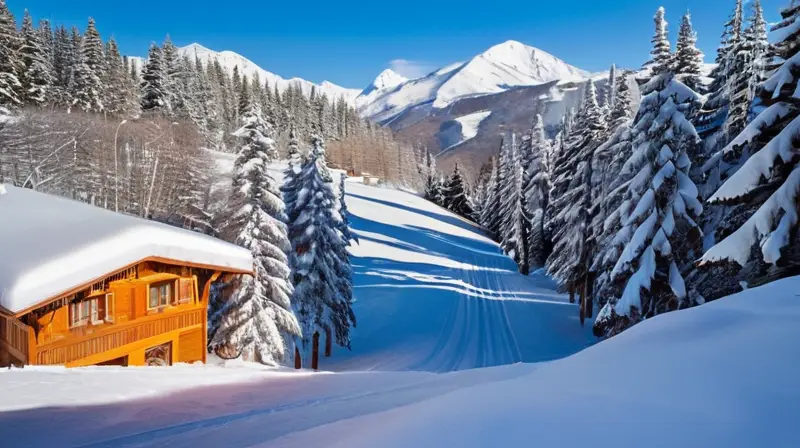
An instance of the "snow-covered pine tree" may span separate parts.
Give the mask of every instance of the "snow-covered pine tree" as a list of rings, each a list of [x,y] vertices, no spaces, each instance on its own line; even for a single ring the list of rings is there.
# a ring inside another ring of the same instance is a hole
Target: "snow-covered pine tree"
[[[610,297],[597,318],[594,329],[596,335],[611,336],[646,318],[693,305],[694,295],[686,289],[685,276],[700,252],[702,232],[697,222],[703,208],[698,198],[698,189],[688,176],[692,158],[699,152],[701,140],[689,120],[701,104],[701,97],[675,78],[671,72],[662,72],[643,86],[643,99],[633,126],[633,152],[627,164],[640,168],[629,186],[625,201],[633,209],[614,241],[625,246],[611,273],[609,282],[615,286],[616,292]]]
[[[500,205],[499,155],[491,159],[492,169],[486,188],[486,198],[483,207],[480,223],[485,227],[493,234],[495,239],[500,240],[498,222],[497,217]]]
[[[75,49],[69,32],[64,26],[60,26],[56,30],[54,38],[53,69],[54,84],[53,95],[53,103],[59,107],[64,108],[68,108],[71,103],[70,96],[70,85],[72,69],[75,64]]]
[[[724,127],[725,134],[731,138],[737,136],[745,127],[749,121],[751,106],[756,93],[756,89],[765,79],[765,70],[768,45],[766,31],[766,27],[760,2],[756,2],[753,6],[754,10],[748,21],[748,27],[741,33],[741,38],[731,61],[731,76],[728,85],[730,100],[729,111]]]
[[[9,107],[15,107],[21,105],[24,94],[22,85],[19,78],[22,65],[18,52],[21,41],[17,32],[15,19],[6,4],[5,0],[0,0],[0,106]]]
[[[501,191],[501,211],[502,217],[501,232],[503,236],[502,245],[505,251],[517,262],[520,273],[527,276],[530,272],[530,254],[529,249],[531,222],[528,212],[527,198],[525,194],[525,184],[527,177],[525,161],[531,159],[522,151],[531,152],[530,144],[527,148],[518,146],[516,136],[513,132],[511,136],[510,154],[511,162],[507,167],[504,187]]]
[[[647,65],[652,67],[651,73],[654,75],[670,71],[673,65],[673,56],[671,51],[671,47],[668,36],[668,23],[665,18],[665,10],[662,6],[657,11],[654,17],[654,21],[656,26],[656,30],[651,42],[653,45],[653,50],[651,51],[652,59]]]
[[[94,18],[89,18],[88,24],[77,53],[79,56],[76,61],[72,75],[72,106],[86,112],[104,112],[103,95],[105,90],[102,81],[106,71],[102,40],[96,28]]]
[[[466,218],[471,217],[472,211],[469,205],[469,201],[466,195],[466,186],[458,164],[456,163],[452,174],[446,181],[443,190],[443,206],[454,213]]]
[[[167,34],[161,48],[161,63],[163,74],[163,88],[165,95],[166,108],[172,116],[183,118],[189,116],[185,104],[186,93],[183,88],[182,81],[183,72],[177,48]]]
[[[169,103],[168,94],[165,88],[165,75],[162,57],[162,51],[160,47],[152,42],[142,73],[142,79],[140,84],[141,94],[141,108],[143,112],[158,113],[167,113],[169,109]]]
[[[603,114],[610,123],[611,120],[611,114],[615,107],[616,95],[616,90],[617,92],[619,82],[617,69],[615,64],[612,64],[610,68],[607,83],[603,92],[603,102],[602,106],[603,110]]]
[[[608,289],[611,271],[619,258],[625,243],[624,238],[616,238],[632,211],[632,204],[639,201],[638,195],[630,195],[626,201],[631,182],[640,167],[628,162],[632,153],[632,143],[631,121],[629,120],[616,128],[609,139],[597,149],[595,159],[596,171],[602,163],[604,176],[598,194],[597,209],[592,222],[593,239],[597,249],[592,260],[591,271],[595,277],[594,296],[600,306],[604,306],[610,293]]]
[[[700,78],[704,54],[696,47],[697,39],[697,34],[693,28],[691,20],[691,14],[687,11],[682,19],[679,31],[674,58],[674,72],[678,80],[682,82],[692,89],[696,91],[701,87]]]
[[[614,106],[610,114],[608,131],[613,135],[614,130],[620,126],[628,122],[633,114],[632,95],[628,78],[628,73],[625,72],[617,77],[617,87],[615,92]]]
[[[435,203],[440,194],[439,190],[441,186],[438,181],[438,175],[436,169],[436,164],[435,157],[430,152],[426,150],[425,161],[425,165],[423,169],[423,175],[425,179],[425,183],[424,198],[429,201]]]
[[[713,204],[723,204],[736,207],[729,219],[735,231],[713,246],[703,257],[703,264],[737,264],[741,269],[737,274],[752,286],[799,273],[797,267],[800,263],[800,242],[798,228],[798,201],[800,197],[800,154],[797,150],[796,138],[800,129],[800,110],[793,96],[800,77],[800,2],[794,0],[781,11],[782,19],[772,30],[773,51],[782,63],[759,90],[759,99],[766,108],[723,150],[723,154],[734,152],[744,152],[752,154],[742,167],[731,176],[708,201]]]
[[[527,140],[527,144],[530,148],[531,156],[526,175],[527,184],[522,187],[530,219],[530,229],[528,242],[529,264],[531,268],[540,268],[544,266],[552,248],[546,230],[545,222],[550,206],[550,191],[552,187],[550,178],[551,172],[551,162],[550,158],[552,150],[551,144],[545,134],[543,119],[541,115],[537,115],[529,135],[523,138]],[[525,140],[522,146],[526,146]]]
[[[734,58],[741,43],[743,28],[743,0],[736,0],[734,11],[725,25],[715,61],[717,65],[710,75],[713,81],[709,89],[708,99],[694,121],[695,126],[705,141],[705,154],[710,154],[725,146],[732,136],[725,135],[723,127],[728,113],[728,106],[730,99],[730,85],[735,76],[734,65]]]
[[[226,232],[231,240],[252,252],[255,263],[253,276],[241,276],[236,292],[222,307],[214,320],[218,323],[210,346],[228,353],[238,353],[248,359],[267,364],[277,364],[283,360],[287,351],[288,338],[301,335],[299,324],[293,313],[291,299],[293,292],[287,255],[290,246],[285,222],[284,205],[276,182],[266,168],[276,155],[272,128],[263,118],[259,109],[253,105],[242,118],[242,126],[235,134],[243,142],[235,165],[233,202],[235,210],[232,221]]]
[[[289,234],[292,245],[290,260],[293,270],[295,290],[294,306],[302,327],[303,340],[305,348],[315,332],[335,333],[337,345],[350,347],[349,329],[356,324],[352,309],[351,270],[347,259],[346,242],[339,230],[341,217],[336,209],[336,199],[330,186],[324,179],[320,171],[318,158],[324,153],[321,137],[312,136],[312,148],[298,178],[298,191],[292,213],[289,217]]]
[[[44,106],[49,100],[49,91],[52,84],[51,72],[48,57],[44,51],[40,32],[34,28],[32,19],[29,13],[25,9],[21,30],[22,45],[20,51],[23,67],[21,82],[24,95],[23,102],[38,107]]]
[[[338,194],[339,198],[338,209],[341,219],[341,226],[340,230],[347,245],[350,245],[350,241],[359,242],[358,237],[351,231],[349,218],[350,214],[346,202],[346,180],[347,176],[341,173]]]
[[[124,115],[128,112],[132,112],[130,96],[132,95],[130,84],[129,75],[126,70],[115,39],[111,37],[106,44],[106,70],[104,82],[105,91],[104,94],[104,103],[108,114],[116,116],[120,116]]]
[[[590,80],[586,82],[584,97],[580,110],[576,116],[571,132],[567,135],[564,147],[555,163],[553,174],[552,205],[553,215],[547,226],[552,230],[553,251],[547,262],[548,271],[564,290],[568,290],[572,300],[576,291],[584,298],[591,295],[590,284],[594,282],[587,277],[592,248],[586,244],[590,234],[591,213],[595,200],[592,196],[593,160],[595,150],[601,142],[601,137],[606,131],[606,122],[598,105],[594,83]]]
[[[287,149],[288,165],[284,172],[284,182],[281,188],[286,209],[286,214],[290,217],[294,215],[294,210],[297,200],[297,196],[302,187],[299,183],[299,178],[305,161],[300,151],[299,142],[294,127],[291,127],[289,135],[289,139]]]

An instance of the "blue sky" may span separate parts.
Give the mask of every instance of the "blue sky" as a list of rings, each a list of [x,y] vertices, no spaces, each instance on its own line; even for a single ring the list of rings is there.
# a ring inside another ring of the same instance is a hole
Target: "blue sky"
[[[297,76],[316,82],[327,80],[347,87],[360,88],[366,86],[383,69],[392,66],[407,75],[415,75],[453,62],[465,60],[497,43],[514,39],[549,52],[571,64],[589,71],[603,70],[612,62],[625,67],[637,67],[647,60],[653,27],[651,18],[658,6],[665,5],[673,39],[683,12],[691,10],[700,45],[710,62],[714,56],[723,24],[733,7],[734,0],[615,0],[608,2],[593,0],[496,0],[490,1],[458,0],[408,0],[401,2],[381,2],[357,0],[333,1],[240,0],[230,3],[206,0],[163,0],[155,2],[141,2],[98,0],[6,0],[19,21],[26,7],[36,19],[49,18],[54,22],[84,27],[88,16],[94,17],[104,38],[114,34],[125,54],[144,55],[151,40],[160,42],[168,32],[178,46],[196,42],[215,50],[231,50],[242,54],[268,70],[285,77]],[[778,12],[789,0],[762,0],[769,23],[779,18]]]

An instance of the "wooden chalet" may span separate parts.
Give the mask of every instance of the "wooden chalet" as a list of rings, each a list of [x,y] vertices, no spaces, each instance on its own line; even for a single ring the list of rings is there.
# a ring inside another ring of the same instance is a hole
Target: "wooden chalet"
[[[0,365],[65,365],[69,367],[95,365],[169,365],[179,362],[206,362],[207,310],[211,285],[223,276],[252,273],[252,259],[249,251],[205,235],[104,210],[80,203],[23,189],[6,186],[6,193],[0,196]]]

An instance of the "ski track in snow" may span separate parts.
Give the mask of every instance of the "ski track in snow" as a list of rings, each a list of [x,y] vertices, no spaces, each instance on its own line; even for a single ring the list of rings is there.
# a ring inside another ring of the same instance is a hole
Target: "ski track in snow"
[[[61,405],[0,413],[0,434],[14,428],[15,446],[85,446],[90,447],[145,446],[194,447],[206,446],[253,447],[287,435],[339,421],[408,405],[489,381],[505,381],[533,372],[543,362],[568,356],[595,342],[588,329],[578,325],[577,307],[555,291],[552,282],[543,275],[521,276],[513,263],[478,227],[412,194],[348,182],[348,202],[352,226],[362,241],[351,248],[354,270],[356,327],[352,332],[352,351],[336,347],[332,357],[319,360],[321,369],[338,373],[273,377],[242,383],[185,390],[168,395],[92,406],[68,407]],[[476,369],[497,366],[505,368]]]

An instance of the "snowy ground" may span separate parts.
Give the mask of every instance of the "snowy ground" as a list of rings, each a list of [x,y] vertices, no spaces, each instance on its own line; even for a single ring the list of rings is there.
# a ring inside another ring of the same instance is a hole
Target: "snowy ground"
[[[141,369],[141,375],[120,378],[120,369],[110,369],[85,383],[85,394],[73,394],[76,403],[0,413],[0,434],[11,437],[9,446],[178,447],[431,447],[541,446],[686,447],[800,447],[800,435],[793,426],[800,416],[800,363],[795,355],[800,352],[800,277],[784,280],[697,308],[657,317],[620,335],[567,358],[546,363],[514,365],[437,374],[422,372],[351,372],[332,374],[268,374],[260,381],[250,381],[173,393],[141,400],[90,406],[83,404],[101,382],[115,382],[122,391],[133,377],[136,388],[156,379],[156,372],[188,373],[177,369]],[[48,403],[49,394],[71,384],[70,379],[43,377],[41,371],[21,372],[0,372],[4,404],[20,395],[35,394]],[[85,371],[69,378],[87,377]],[[17,381],[27,375],[28,383]]]
[[[15,447],[75,446],[266,447],[338,446],[342,447],[475,446],[589,446],[800,446],[800,435],[792,427],[800,416],[800,363],[795,356],[800,350],[800,278],[788,279],[701,307],[657,317],[617,337],[581,351],[594,341],[578,324],[576,308],[552,291],[552,284],[542,276],[523,277],[516,273],[512,262],[474,226],[410,194],[350,183],[348,203],[361,243],[353,248],[359,326],[353,333],[353,352],[335,349],[333,358],[321,360],[321,367],[338,373],[272,371],[239,364],[158,368],[42,368],[0,371],[0,439]]]

